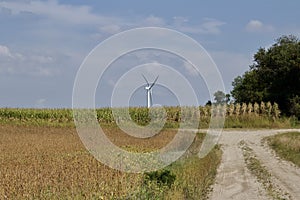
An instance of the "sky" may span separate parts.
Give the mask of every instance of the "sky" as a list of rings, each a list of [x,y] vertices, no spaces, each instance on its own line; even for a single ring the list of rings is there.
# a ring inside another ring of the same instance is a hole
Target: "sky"
[[[199,43],[208,53],[216,65],[223,80],[226,94],[231,92],[233,79],[249,69],[249,65],[253,64],[253,56],[260,47],[267,48],[274,44],[276,39],[283,35],[294,35],[300,38],[300,1],[296,0],[283,1],[277,0],[266,0],[240,1],[236,0],[220,1],[213,0],[207,1],[191,0],[187,1],[171,0],[157,1],[124,0],[120,1],[114,0],[107,1],[101,0],[75,0],[71,1],[63,0],[0,0],[0,107],[60,108],[72,106],[72,94],[76,75],[85,59],[95,47],[116,34],[136,28],[151,27],[167,28],[183,33]],[[96,107],[105,107],[110,106],[114,87],[122,77],[126,73],[138,65],[152,63],[151,66],[145,66],[143,71],[151,83],[159,74],[157,85],[153,87],[153,100],[155,104],[166,105],[176,105],[181,102],[175,97],[179,96],[166,85],[159,84],[164,81],[177,82],[177,88],[184,90],[169,72],[161,70],[162,64],[173,67],[190,82],[200,104],[204,104],[213,96],[208,91],[203,78],[195,76],[193,68],[176,55],[158,50],[145,49],[122,56],[113,62],[99,82],[95,94]],[[146,92],[143,85],[145,82],[142,76],[137,76],[139,87],[132,91],[129,102],[131,106],[146,106]],[[120,102],[117,106],[126,106],[126,102]],[[128,91],[124,87],[121,91]]]

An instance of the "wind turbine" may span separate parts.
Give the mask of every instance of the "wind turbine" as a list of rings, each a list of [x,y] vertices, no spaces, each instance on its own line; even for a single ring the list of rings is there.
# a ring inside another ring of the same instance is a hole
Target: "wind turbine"
[[[151,85],[143,74],[142,75],[145,80],[147,84],[147,86],[145,86],[145,88],[147,92],[147,106],[149,109],[152,105],[152,88],[155,84],[158,79],[159,76],[158,75],[152,84]]]

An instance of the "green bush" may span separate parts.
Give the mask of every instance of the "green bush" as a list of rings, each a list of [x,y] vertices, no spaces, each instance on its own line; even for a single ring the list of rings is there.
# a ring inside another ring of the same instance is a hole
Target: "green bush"
[[[295,96],[295,97],[290,99],[290,113],[294,116],[298,118],[299,121],[300,117],[300,98],[299,96]]]
[[[150,172],[146,172],[145,175],[144,183],[146,184],[153,183],[157,184],[161,186],[168,186],[170,188],[175,181],[176,177],[174,174],[172,174],[170,170],[163,169],[165,170]]]

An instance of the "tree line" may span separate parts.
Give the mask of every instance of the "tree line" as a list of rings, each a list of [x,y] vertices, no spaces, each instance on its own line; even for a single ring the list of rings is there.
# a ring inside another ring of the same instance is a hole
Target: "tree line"
[[[254,63],[249,66],[249,70],[244,73],[243,75],[236,77],[232,83],[233,89],[231,95],[235,103],[244,103],[267,102],[278,103],[280,109],[284,115],[291,116],[296,116],[300,120],[300,42],[298,38],[292,34],[288,36],[283,36],[277,39],[273,45],[269,48],[259,48],[254,57]],[[214,94],[217,103],[222,103],[230,101],[228,95],[223,94],[219,91]]]

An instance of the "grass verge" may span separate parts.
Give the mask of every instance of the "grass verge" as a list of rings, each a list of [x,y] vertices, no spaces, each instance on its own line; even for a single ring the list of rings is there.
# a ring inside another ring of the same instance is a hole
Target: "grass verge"
[[[224,125],[225,128],[275,128],[287,128],[296,127],[296,125],[293,120],[292,118],[282,117],[277,119],[265,116],[253,115],[241,115],[239,116],[226,116],[226,119]]]
[[[214,182],[217,173],[217,169],[220,163],[221,159],[222,153],[218,145],[204,158],[199,160],[198,156],[192,156],[181,161],[176,162],[169,168],[173,171],[177,178],[175,182],[173,190],[170,191],[172,195],[169,195],[170,199],[194,199],[196,200],[207,199],[209,193],[212,189],[211,187]]]
[[[208,196],[212,189],[212,184],[214,183],[217,172],[217,169],[221,160],[222,153],[220,146],[216,146],[207,156],[201,159],[196,155],[202,143],[205,134],[198,133],[193,143],[185,155],[183,155],[180,159],[163,169],[159,171],[144,174],[144,182],[141,184],[136,193],[134,193],[125,199],[169,199],[190,199],[201,200],[208,199]],[[174,180],[171,184],[170,180]]]
[[[300,167],[300,133],[298,132],[287,132],[289,133],[284,133],[273,136],[268,137],[266,138],[269,145],[276,153],[281,158],[292,162],[296,165]]]

